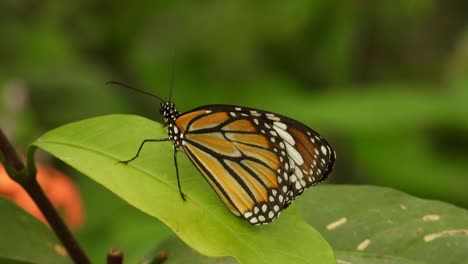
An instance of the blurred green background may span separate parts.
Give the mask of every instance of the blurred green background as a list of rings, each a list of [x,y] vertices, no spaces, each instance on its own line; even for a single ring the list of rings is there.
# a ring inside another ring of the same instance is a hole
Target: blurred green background
[[[254,107],[284,114],[302,122],[324,135],[335,148],[338,156],[336,168],[327,183],[349,183],[390,186],[420,197],[443,200],[468,208],[468,2],[460,0],[366,1],[200,1],[196,3],[189,1],[49,1],[3,0],[0,4],[0,120],[2,128],[21,150],[43,133],[60,125],[90,117],[108,114],[123,113],[142,115],[160,122],[158,101],[123,88],[104,85],[109,80],[120,81],[168,98],[171,80],[171,56],[176,53],[175,77],[173,97],[180,110],[185,111],[201,105],[220,103]],[[111,246],[123,248],[129,260],[136,260],[171,232],[157,221],[132,208],[106,190],[56,161],[51,161],[69,173],[80,187],[87,211],[87,222],[77,233],[79,240],[97,262]]]

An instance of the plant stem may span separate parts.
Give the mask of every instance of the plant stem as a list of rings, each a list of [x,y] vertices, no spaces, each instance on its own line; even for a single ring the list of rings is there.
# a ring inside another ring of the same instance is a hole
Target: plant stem
[[[0,130],[0,146],[2,154],[3,154],[5,165],[7,164],[13,167],[13,169],[19,172],[19,171],[23,171],[25,167],[23,163],[10,143],[5,135],[1,129]]]
[[[53,230],[64,246],[75,263],[86,264],[91,262],[73,236],[71,232],[64,223],[50,201],[46,196],[37,181],[36,177],[34,159],[32,158],[33,153],[28,156],[28,168],[26,168],[11,144],[0,128],[0,150],[3,155],[5,169],[10,177],[12,179],[21,185],[32,199],[40,210]]]
[[[116,248],[112,249],[107,253],[107,264],[121,264],[123,263],[123,259],[124,257],[123,252],[119,249],[114,249]]]

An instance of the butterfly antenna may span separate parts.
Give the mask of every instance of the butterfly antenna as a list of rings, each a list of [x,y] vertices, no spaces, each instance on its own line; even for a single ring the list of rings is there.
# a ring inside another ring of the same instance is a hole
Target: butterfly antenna
[[[169,98],[169,102],[171,102],[172,98],[172,91],[174,86],[175,68],[175,53],[173,52],[172,58],[171,75],[170,91]]]
[[[106,85],[110,85],[109,84],[121,86],[127,88],[141,93],[158,99],[159,100],[163,103],[166,101],[162,99],[162,98],[154,94],[138,89],[122,83],[113,81],[108,81],[110,82],[106,82]]]

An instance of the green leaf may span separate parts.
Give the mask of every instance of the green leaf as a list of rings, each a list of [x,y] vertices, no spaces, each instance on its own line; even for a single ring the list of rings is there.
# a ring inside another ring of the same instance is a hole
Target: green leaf
[[[296,203],[308,220],[310,224],[317,228],[332,246],[340,263],[439,263],[452,264],[468,263],[468,211],[447,203],[417,198],[389,188],[368,186],[330,185],[325,185],[305,193]]]
[[[159,219],[171,228],[183,241],[202,254],[209,256],[232,256],[242,263],[335,263],[333,251],[320,234],[305,222],[294,206],[285,211],[279,219],[269,225],[254,227],[245,221],[232,215],[201,175],[184,155],[179,153],[178,160],[182,188],[186,196],[185,203],[180,197],[176,181],[172,146],[171,142],[148,143],[143,149],[139,158],[125,166],[117,161],[132,158],[143,139],[154,138],[167,138],[167,133],[162,126],[147,119],[135,116],[111,115],[86,120],[70,124],[51,131],[39,138],[34,144],[62,160],[104,186],[137,208]]]
[[[54,233],[38,220],[14,204],[10,201],[0,197],[0,263],[72,263],[66,254],[65,250],[55,236]]]
[[[446,203],[420,199],[389,188],[366,186],[336,185],[321,185],[306,192],[295,202],[300,210],[305,214],[311,225],[318,228],[334,248],[339,264],[371,264],[375,263],[390,264],[401,264],[444,263],[451,264],[468,263],[468,211]],[[155,256],[164,251],[168,256],[168,263],[187,263],[190,258],[192,263],[232,263],[231,259],[225,258],[209,259],[199,255],[191,250],[179,240],[173,238],[163,242],[154,251],[151,255]]]

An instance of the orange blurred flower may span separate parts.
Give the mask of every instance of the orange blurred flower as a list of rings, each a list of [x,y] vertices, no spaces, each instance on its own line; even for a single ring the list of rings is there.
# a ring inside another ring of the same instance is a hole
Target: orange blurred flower
[[[52,167],[43,165],[37,164],[37,178],[40,185],[55,208],[60,212],[69,228],[75,230],[83,224],[84,220],[84,210],[79,191],[75,184],[66,175]],[[11,200],[35,217],[47,224],[47,222],[42,214],[33,201],[20,185],[9,178],[2,164],[0,164],[0,195],[1,195]]]

